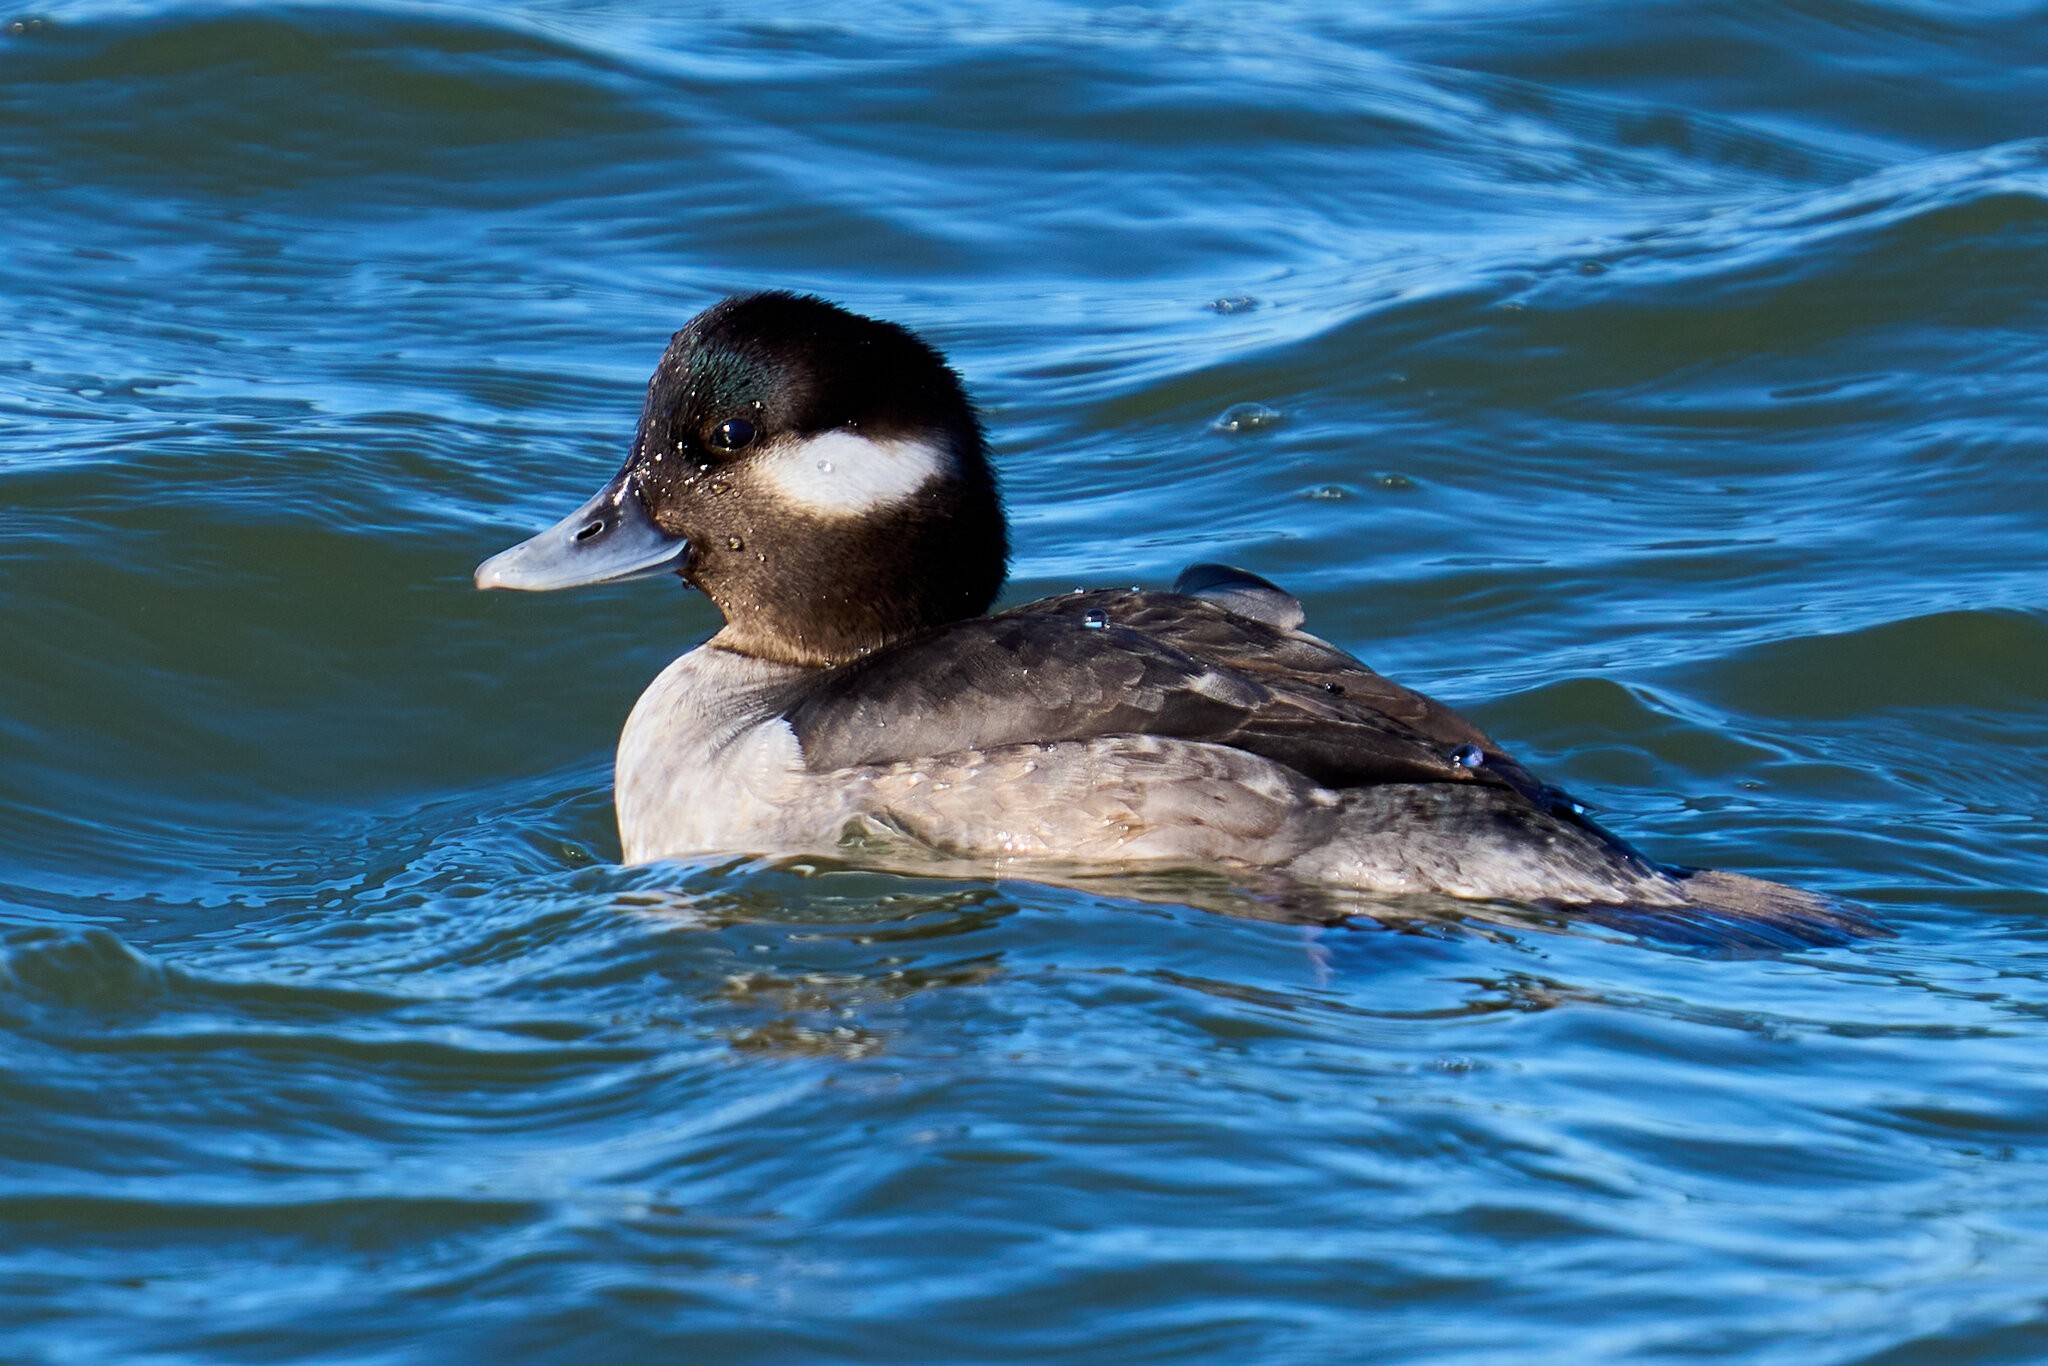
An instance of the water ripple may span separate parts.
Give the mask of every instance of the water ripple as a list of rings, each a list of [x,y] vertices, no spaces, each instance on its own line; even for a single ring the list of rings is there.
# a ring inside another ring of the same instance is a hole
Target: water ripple
[[[1388,1361],[2025,1360],[2040,1354],[2046,788],[2029,766],[2048,670],[2041,576],[2045,43],[2036,6],[1539,4],[826,7],[397,4],[176,6],[66,1],[0,32],[0,313],[0,1104],[0,1354],[35,1359],[575,1359],[611,1354],[740,1360],[1349,1359],[1363,1337]],[[1509,913],[1301,927],[1214,877],[1039,886],[949,866],[909,879],[822,859],[618,867],[608,757],[631,697],[715,619],[703,600],[644,584],[553,602],[473,593],[469,566],[570,507],[616,467],[666,336],[713,296],[763,285],[812,289],[919,327],[949,352],[988,411],[1017,534],[1016,597],[1089,583],[1164,583],[1189,560],[1239,560],[1301,592],[1315,630],[1460,706],[1659,855],[1782,877],[1867,904],[1899,937],[1810,953],[1732,957]]]

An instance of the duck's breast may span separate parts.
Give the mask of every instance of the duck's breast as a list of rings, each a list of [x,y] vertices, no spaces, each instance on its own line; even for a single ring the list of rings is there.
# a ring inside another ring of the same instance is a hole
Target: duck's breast
[[[675,660],[643,692],[625,723],[615,764],[615,801],[624,856],[628,863],[720,852],[772,853],[829,847],[854,813],[854,792],[806,769],[796,736],[774,705],[802,671],[706,645]]]

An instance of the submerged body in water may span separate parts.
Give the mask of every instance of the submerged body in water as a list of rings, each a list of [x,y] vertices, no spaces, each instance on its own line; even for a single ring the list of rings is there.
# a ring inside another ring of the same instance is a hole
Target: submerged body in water
[[[1294,597],[1244,570],[1198,564],[1166,592],[1102,591],[1045,599],[987,617],[1007,569],[1006,528],[979,418],[944,359],[909,332],[800,295],[762,294],[723,301],[679,331],[656,371],[631,452],[615,479],[563,522],[478,567],[478,586],[542,590],[677,572],[720,607],[724,629],[665,669],[636,704],[619,746],[615,800],[626,858],[634,862],[718,852],[785,853],[831,851],[849,836],[1032,870],[1187,868],[1287,879],[1304,887],[1525,903],[1609,921],[1626,911],[1772,942],[1829,942],[1868,928],[1820,896],[1738,875],[1658,865],[1603,828],[1446,706],[1388,680],[1306,630]]]

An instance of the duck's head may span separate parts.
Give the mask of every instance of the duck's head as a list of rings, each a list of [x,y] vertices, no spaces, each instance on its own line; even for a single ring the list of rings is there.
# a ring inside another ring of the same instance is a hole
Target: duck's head
[[[632,447],[620,471],[595,496],[551,528],[483,562],[474,573],[478,588],[549,590],[675,572],[707,594],[726,619],[717,645],[781,662],[822,666],[846,662],[912,633],[985,612],[1001,586],[1007,559],[1005,525],[980,423],[957,377],[935,350],[902,327],[858,316],[811,296],[765,293],[727,299],[700,314],[675,335],[654,373]]]

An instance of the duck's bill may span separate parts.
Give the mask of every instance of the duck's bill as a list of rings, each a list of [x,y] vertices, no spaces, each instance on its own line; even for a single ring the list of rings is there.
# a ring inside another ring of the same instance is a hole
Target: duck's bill
[[[688,549],[687,542],[660,529],[651,518],[629,473],[621,473],[594,497],[552,527],[482,562],[474,573],[477,588],[544,591],[647,577],[679,570]]]

